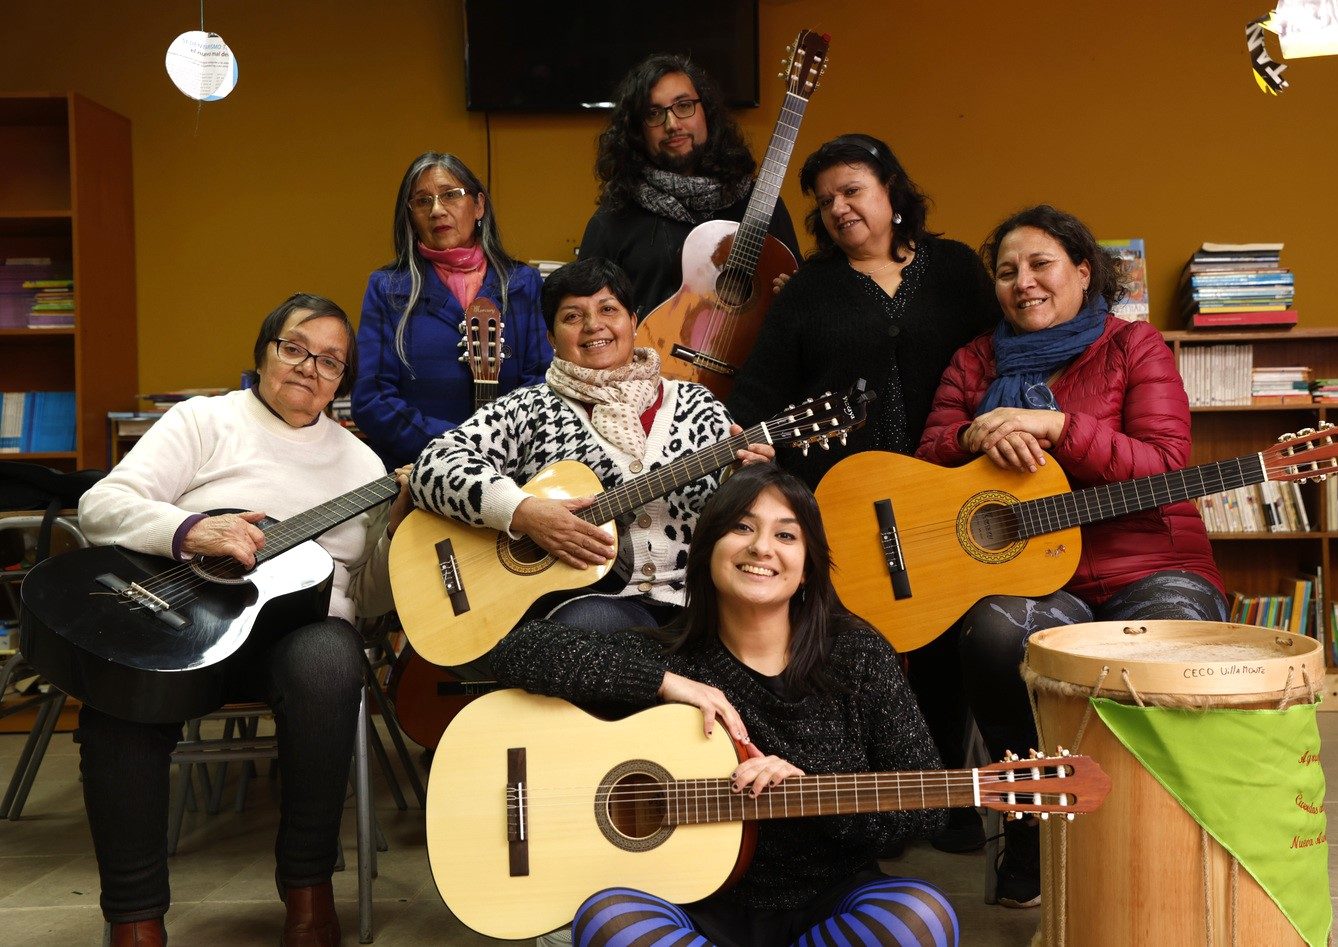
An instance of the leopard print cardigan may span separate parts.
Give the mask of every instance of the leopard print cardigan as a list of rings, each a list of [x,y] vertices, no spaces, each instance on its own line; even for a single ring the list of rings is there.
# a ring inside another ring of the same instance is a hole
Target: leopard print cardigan
[[[709,447],[726,438],[732,421],[723,405],[702,385],[667,379],[663,381],[663,400],[648,434],[645,455],[639,459],[623,453],[595,432],[585,407],[554,392],[545,384],[518,389],[485,407],[458,426],[431,442],[419,457],[410,478],[415,506],[473,525],[507,532],[515,509],[527,495],[520,486],[558,460],[577,460],[591,468],[606,490],[665,465],[687,453]],[[619,524],[629,538],[634,561],[632,577],[618,595],[647,595],[656,601],[676,605],[684,604],[684,576],[690,539],[700,509],[721,482],[719,472],[697,480],[636,510],[629,522]]]

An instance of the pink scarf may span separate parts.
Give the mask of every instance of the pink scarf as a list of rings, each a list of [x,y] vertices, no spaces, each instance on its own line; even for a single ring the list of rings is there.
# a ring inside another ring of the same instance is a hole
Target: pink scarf
[[[481,246],[476,243],[471,246],[438,251],[427,247],[419,241],[417,248],[420,255],[431,262],[437,275],[464,309],[472,303],[481,289],[487,270],[487,262]]]

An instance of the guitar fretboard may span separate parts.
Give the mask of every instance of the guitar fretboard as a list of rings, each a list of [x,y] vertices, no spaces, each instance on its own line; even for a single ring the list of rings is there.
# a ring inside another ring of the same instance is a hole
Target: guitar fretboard
[[[774,440],[768,432],[767,423],[757,425],[712,446],[684,456],[660,468],[601,494],[595,503],[575,515],[595,525],[606,523],[630,512],[695,480],[721,469],[733,462],[738,451],[750,443],[770,443]]]
[[[265,545],[256,558],[258,564],[273,558],[301,543],[314,538],[345,521],[396,496],[400,490],[394,476],[388,476],[357,488],[323,504],[265,528]]]
[[[759,172],[744,216],[736,232],[726,266],[727,269],[754,272],[763,247],[808,100],[800,95],[787,91],[773,134]]]
[[[973,805],[975,797],[972,770],[951,770],[792,776],[755,798],[749,793],[734,793],[729,779],[676,780],[666,784],[666,820],[674,825],[930,809]]]
[[[1017,503],[1007,508],[1009,514],[1016,517],[1016,538],[1033,537],[1193,498],[1262,482],[1267,478],[1262,454],[1254,454],[1184,469]]]

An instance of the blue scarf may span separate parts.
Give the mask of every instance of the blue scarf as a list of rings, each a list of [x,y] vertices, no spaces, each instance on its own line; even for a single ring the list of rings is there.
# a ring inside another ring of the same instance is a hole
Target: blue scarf
[[[996,407],[1006,406],[1060,410],[1045,381],[1056,371],[1079,355],[1102,335],[1110,309],[1104,298],[1098,294],[1093,301],[1085,305],[1072,320],[1035,332],[1019,333],[1005,320],[1001,320],[993,336],[995,363],[998,376],[991,384],[975,413],[979,416]]]

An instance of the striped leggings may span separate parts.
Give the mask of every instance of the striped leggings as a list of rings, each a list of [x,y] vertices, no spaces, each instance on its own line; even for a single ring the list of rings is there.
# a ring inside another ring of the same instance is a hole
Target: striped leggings
[[[956,947],[960,939],[957,917],[946,897],[936,888],[924,882],[903,878],[885,878],[856,886],[839,901],[834,914],[818,921],[791,941],[793,947]],[[645,892],[624,888],[610,888],[593,895],[578,909],[572,928],[573,947],[714,947],[684,909]],[[757,943],[757,947],[771,947],[770,937],[767,944]]]

